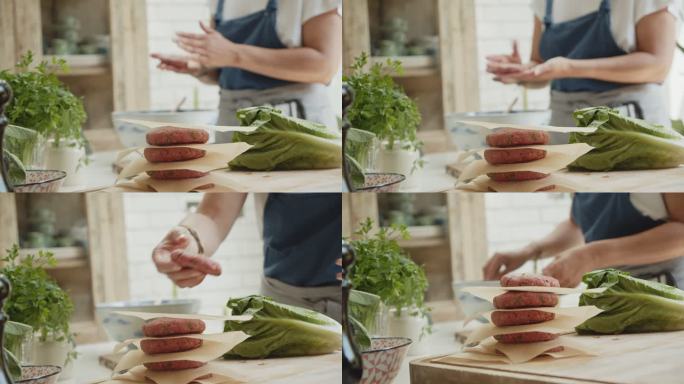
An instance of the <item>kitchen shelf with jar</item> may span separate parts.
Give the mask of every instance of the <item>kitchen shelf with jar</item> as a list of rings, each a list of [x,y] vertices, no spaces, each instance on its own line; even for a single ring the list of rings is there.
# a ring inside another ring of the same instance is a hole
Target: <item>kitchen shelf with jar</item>
[[[73,93],[83,98],[88,119],[84,127],[86,131],[95,129],[113,131],[111,115],[114,111],[144,110],[149,108],[149,62],[146,2],[137,0],[1,0],[0,5],[0,29],[12,32],[0,34],[0,47],[3,53],[0,57],[0,69],[12,69],[15,63],[29,51],[34,53],[34,62],[61,56],[69,63],[70,70],[66,72],[56,71],[59,77]],[[121,144],[116,141],[98,150],[115,150],[120,148]]]
[[[19,252],[20,256],[25,256],[31,254],[35,254],[42,250],[53,254],[57,262],[55,266],[50,267],[47,269],[68,269],[79,268],[88,266],[88,258],[87,251],[84,247],[78,246],[71,247],[63,247],[41,248],[22,248]]]
[[[432,55],[421,55],[417,56],[373,56],[371,59],[371,64],[380,63],[385,63],[389,60],[401,62],[403,71],[399,74],[393,74],[393,77],[398,78],[425,77],[434,76],[438,76],[440,71],[437,65],[437,59]]]
[[[107,55],[103,54],[93,54],[91,55],[81,54],[79,55],[45,55],[44,58],[49,63],[53,63],[53,60],[63,60],[66,62],[68,69],[66,72],[57,67],[51,65],[50,67],[57,69],[57,75],[62,77],[75,76],[94,76],[103,75],[109,73],[111,69],[109,60]]]
[[[100,303],[125,300],[129,298],[128,285],[119,283],[128,280],[128,270],[126,254],[123,199],[121,195],[113,194],[42,194],[30,195],[0,194],[0,228],[0,255],[15,244],[22,245],[21,254],[34,254],[41,250],[53,253],[57,261],[56,266],[45,269],[69,295],[74,303],[75,312],[70,326],[75,333],[77,343],[106,341],[106,336],[95,317],[95,306]]]
[[[419,130],[424,132],[437,131],[446,134],[444,118],[445,114],[479,110],[479,95],[475,5],[475,0],[343,0],[344,12],[343,16],[344,30],[343,58],[345,71],[364,52],[373,55],[372,62],[385,61],[387,57],[397,58],[404,63],[404,74],[394,77],[411,98],[416,99],[423,118],[423,123]]]

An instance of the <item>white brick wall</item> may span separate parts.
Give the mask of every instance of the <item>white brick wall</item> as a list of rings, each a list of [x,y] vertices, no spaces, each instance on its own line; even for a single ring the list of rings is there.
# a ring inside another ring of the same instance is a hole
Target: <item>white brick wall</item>
[[[188,211],[187,204],[201,200],[200,194],[125,194],[124,199],[126,234],[129,270],[129,284],[131,299],[157,299],[174,297],[174,288],[170,280],[157,272],[151,258],[151,251],[173,225],[177,224]],[[200,286],[189,289],[178,289],[177,297],[200,298],[202,302],[202,313],[220,313],[229,298],[258,293],[263,269],[262,242],[257,226],[253,196],[249,196],[243,210],[243,215],[238,219],[229,235],[213,257],[222,265],[223,274],[218,277],[208,277]]]
[[[494,82],[490,75],[486,73],[486,55],[507,53],[511,52],[511,45],[513,40],[517,40],[519,44],[521,55],[525,61],[530,58],[531,42],[533,31],[533,13],[529,6],[531,0],[476,0],[476,12],[480,77],[480,89],[481,109],[485,111],[506,109],[516,96],[520,98],[515,109],[522,109],[522,88],[514,85],[504,85]],[[671,113],[673,117],[684,117],[684,55],[678,52],[669,82],[671,98]],[[549,92],[547,88],[539,90],[528,90],[529,109],[548,109]],[[680,41],[684,41],[684,28],[680,32]]]
[[[479,77],[481,111],[505,110],[515,98],[520,97],[515,109],[523,109],[523,88],[513,85],[505,85],[493,81],[492,76],[486,73],[486,63],[485,56],[493,54],[511,53],[512,49],[512,40],[518,40],[520,53],[524,60],[528,60],[530,56],[533,30],[533,14],[529,7],[530,0],[476,0],[476,12],[480,79]],[[529,109],[548,109],[548,88],[537,90],[528,90]]]
[[[504,194],[487,194],[485,198],[487,228],[486,232],[488,240],[489,257],[498,251],[505,251],[516,250],[526,245],[530,242],[546,235],[552,231],[558,223],[568,218],[570,213],[571,198],[569,194],[540,193],[536,194],[523,194],[508,193]],[[529,263],[523,267],[524,271],[532,272],[532,265]]]
[[[201,32],[198,21],[209,21],[213,12],[209,7],[209,0],[147,0],[148,34],[150,52],[155,52],[173,54],[184,54],[171,40],[177,31],[196,32]],[[205,85],[190,76],[177,74],[156,69],[157,60],[150,60],[150,103],[152,109],[167,109],[174,108],[183,98],[187,97],[184,108],[192,108],[195,89],[197,89],[199,109],[216,109],[219,101],[219,88],[214,85]],[[341,115],[340,88],[341,90],[341,70],[329,88],[329,97],[332,103],[340,107],[337,115]]]

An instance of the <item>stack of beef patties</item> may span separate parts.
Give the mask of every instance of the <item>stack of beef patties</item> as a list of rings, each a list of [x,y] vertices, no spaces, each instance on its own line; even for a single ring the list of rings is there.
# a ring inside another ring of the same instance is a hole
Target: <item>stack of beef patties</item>
[[[194,160],[202,158],[206,155],[206,151],[198,148],[188,147],[190,145],[206,144],[209,139],[209,133],[203,129],[189,128],[181,128],[169,126],[154,128],[146,134],[147,143],[154,147],[148,147],[144,149],[144,156],[147,161],[151,163],[178,163],[178,169],[163,170],[155,171],[147,171],[147,173],[152,179],[159,180],[174,180],[195,179],[207,176],[208,172],[202,172],[189,169],[184,169],[182,162]]]
[[[491,312],[491,322],[498,327],[503,327],[538,324],[554,320],[556,314],[532,308],[554,307],[558,305],[558,294],[546,292],[508,291],[495,297],[493,303],[497,311]],[[552,277],[528,274],[504,275],[500,281],[502,287],[552,287],[556,288],[560,286],[558,280]],[[493,337],[500,343],[507,344],[523,344],[548,341],[556,339],[560,334],[545,332],[530,331],[516,333],[498,334]],[[546,351],[548,353],[563,351],[563,346]]]
[[[527,163],[544,159],[547,154],[546,150],[538,148],[530,148],[534,146],[548,145],[550,139],[548,133],[543,131],[506,128],[504,128],[490,134],[486,138],[487,143],[491,148],[485,150],[484,155],[485,160],[492,166]],[[487,174],[492,181],[501,182],[519,182],[543,179],[549,176],[549,174],[530,171],[518,171],[514,172],[491,172]]]
[[[195,319],[184,319],[168,318],[164,317],[150,320],[143,325],[143,333],[146,338],[140,341],[140,348],[146,355],[160,355],[191,351],[200,348],[203,343],[203,339],[191,336],[204,333],[206,326],[204,321]],[[198,368],[203,366],[207,363],[198,361],[169,359],[168,361],[154,362],[150,362],[142,364],[149,370],[154,371],[175,371]]]

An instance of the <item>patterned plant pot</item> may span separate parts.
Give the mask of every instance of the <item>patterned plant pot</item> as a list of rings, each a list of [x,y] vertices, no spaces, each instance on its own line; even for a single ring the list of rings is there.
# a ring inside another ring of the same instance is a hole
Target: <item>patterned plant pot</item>
[[[392,382],[400,371],[402,363],[412,342],[409,338],[389,337],[387,338],[373,338],[370,349],[362,353],[363,365],[363,371],[362,384],[388,384]]]

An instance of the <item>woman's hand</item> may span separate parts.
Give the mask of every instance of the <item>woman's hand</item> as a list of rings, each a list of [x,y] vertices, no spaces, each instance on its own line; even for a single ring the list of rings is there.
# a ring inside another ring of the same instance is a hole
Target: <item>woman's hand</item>
[[[174,40],[179,47],[190,54],[193,60],[207,68],[236,67],[239,62],[238,48],[240,44],[236,44],[226,38],[216,30],[200,22],[200,26],[204,32],[199,34],[193,33],[179,32]]]
[[[178,286],[182,288],[198,286],[208,275],[219,276],[221,273],[221,268],[219,264],[205,256],[198,253],[198,247],[194,239],[187,229],[182,227],[176,227],[170,231],[157,247],[152,251],[152,258],[159,272],[165,274]]]
[[[573,288],[579,285],[584,274],[595,269],[593,258],[588,246],[581,246],[564,252],[557,256],[553,262],[543,269],[543,274],[549,276],[556,278],[560,283],[560,287],[566,287]]]
[[[497,77],[510,73],[519,71],[522,66],[522,61],[519,53],[517,41],[513,40],[513,52],[509,55],[490,55],[486,57],[487,63],[487,72],[493,74]]]
[[[198,76],[203,70],[202,66],[198,63],[192,60],[192,58],[187,56],[169,55],[165,55],[158,53],[153,53],[149,56],[160,61],[157,67],[162,70],[170,71],[182,74],[187,74],[195,76]]]
[[[509,252],[497,252],[486,264],[483,269],[484,279],[487,280],[498,280],[504,275],[513,271],[521,267],[524,263],[537,257],[541,254],[541,250],[535,244],[531,244],[521,250]]]
[[[572,65],[572,60],[562,57],[557,57],[540,64],[532,63],[521,66],[516,70],[512,70],[508,73],[505,73],[496,77],[495,80],[506,84],[529,83],[540,83],[562,78],[570,77]]]

